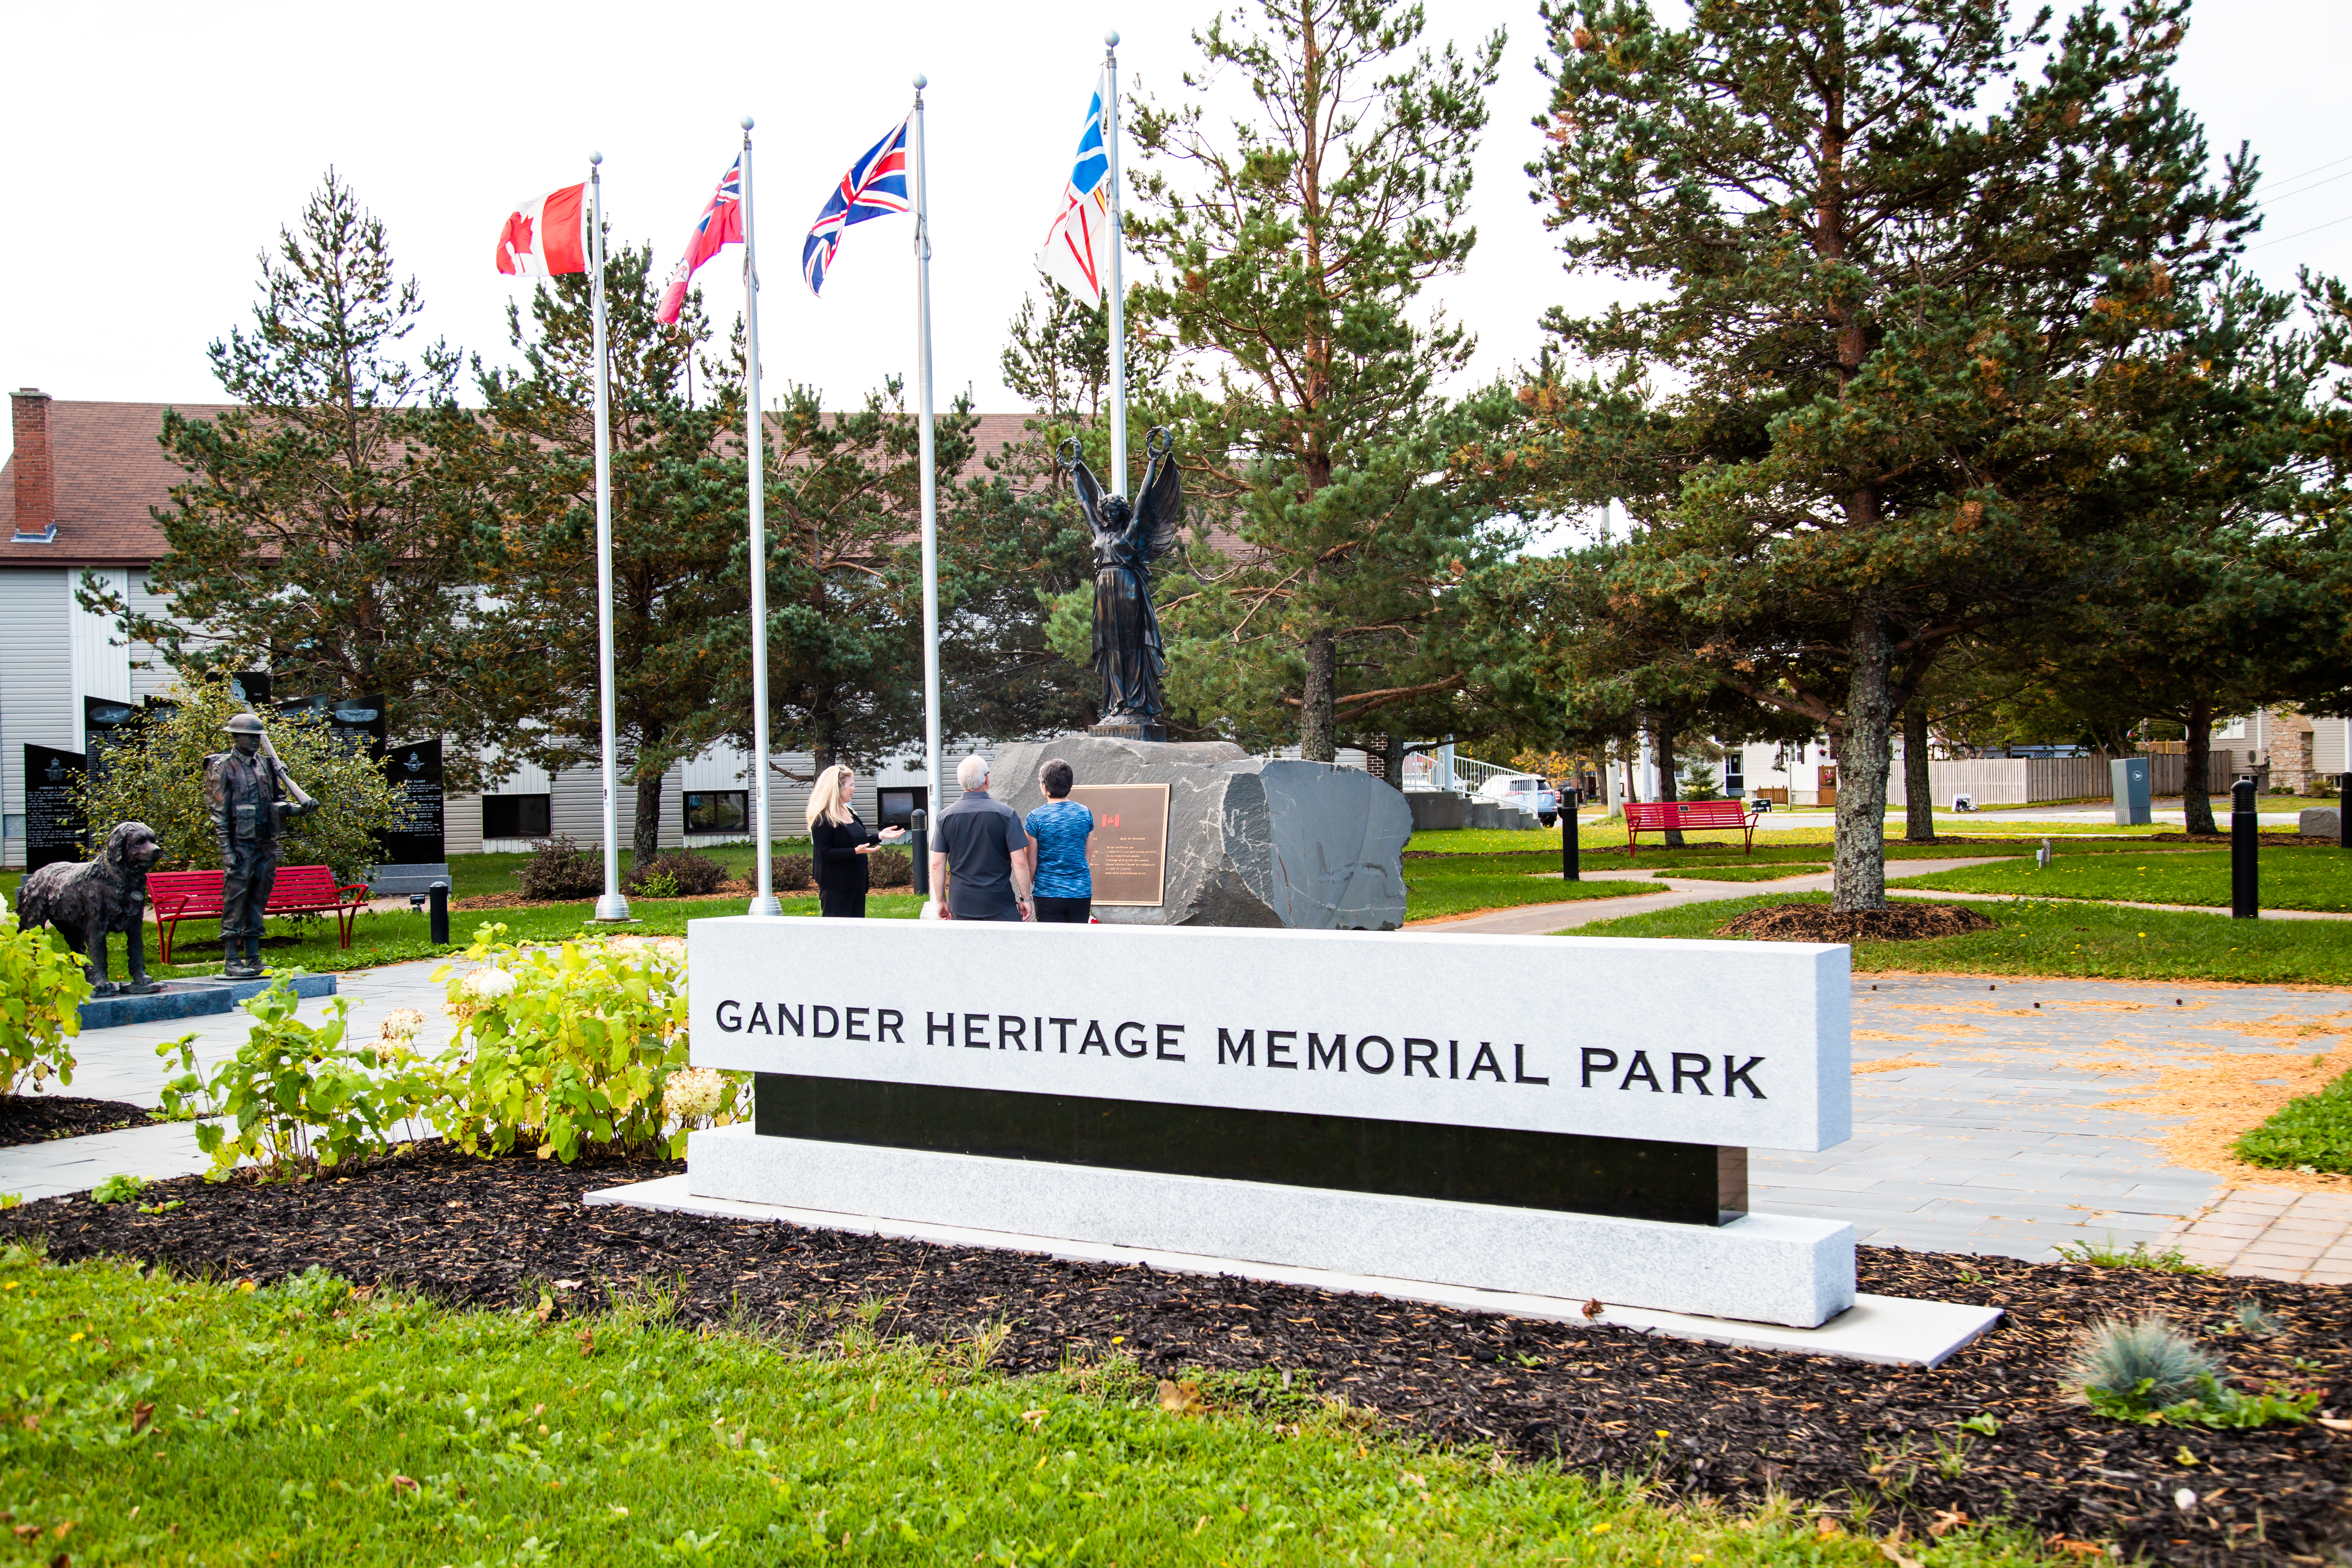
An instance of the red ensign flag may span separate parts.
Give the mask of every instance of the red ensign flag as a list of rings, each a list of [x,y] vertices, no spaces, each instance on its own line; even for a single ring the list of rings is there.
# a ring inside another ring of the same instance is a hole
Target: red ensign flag
[[[520,205],[506,220],[498,243],[497,266],[500,273],[513,275],[553,275],[583,273],[588,270],[585,234],[586,186],[583,184],[565,187]]]

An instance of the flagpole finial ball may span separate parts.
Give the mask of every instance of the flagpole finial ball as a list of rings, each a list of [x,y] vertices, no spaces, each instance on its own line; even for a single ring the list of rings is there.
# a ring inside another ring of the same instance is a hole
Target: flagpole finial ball
[[[925,89],[928,85],[928,79],[926,75],[919,72],[912,78],[912,84],[918,91]]]
[[[1116,47],[1121,39],[1116,28],[1107,31],[1103,37],[1107,46]]]
[[[747,132],[754,128],[754,121],[751,116],[746,115],[740,120],[740,127]]]
[[[603,160],[601,151],[595,151],[591,153],[590,161],[593,166],[600,166]]]

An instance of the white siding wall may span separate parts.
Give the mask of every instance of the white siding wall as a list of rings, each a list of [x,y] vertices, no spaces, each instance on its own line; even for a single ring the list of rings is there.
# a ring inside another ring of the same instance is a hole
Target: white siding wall
[[[69,569],[60,574],[70,653],[72,750],[86,750],[80,697],[92,697],[127,702],[132,700],[130,647],[115,634],[112,616],[85,611],[78,601],[83,573]],[[128,592],[128,574],[118,568],[89,573],[119,595]]]
[[[161,650],[152,642],[134,641],[128,651],[133,667],[131,673],[132,699],[166,696],[179,685],[177,675],[166,666]],[[170,601],[148,591],[146,572],[131,572],[128,599],[134,610],[161,618],[170,614]]]
[[[12,867],[24,864],[24,743],[74,750],[80,707],[72,687],[73,664],[65,571],[59,568],[0,568],[0,859]]]

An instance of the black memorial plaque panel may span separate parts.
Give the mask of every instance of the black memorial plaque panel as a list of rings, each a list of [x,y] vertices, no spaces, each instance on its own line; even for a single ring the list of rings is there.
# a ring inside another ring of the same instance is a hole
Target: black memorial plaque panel
[[[74,793],[86,767],[84,754],[26,743],[24,747],[26,869],[30,870],[53,863],[80,860],[88,825]]]
[[[438,738],[392,748],[383,759],[382,767],[401,801],[401,814],[391,829],[378,837],[383,865],[435,865],[446,862],[445,812],[442,742]]]
[[[755,1073],[755,1134],[1713,1226],[1737,1220],[1747,1212],[1747,1150],[1709,1145],[1023,1092]]]

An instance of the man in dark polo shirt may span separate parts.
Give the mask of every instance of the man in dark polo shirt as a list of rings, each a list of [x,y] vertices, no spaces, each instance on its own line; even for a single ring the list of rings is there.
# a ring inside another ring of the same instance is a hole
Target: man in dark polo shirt
[[[989,766],[981,757],[968,757],[958,766],[958,781],[964,792],[958,801],[940,814],[930,863],[933,886],[946,891],[944,915],[952,919],[1017,921],[1031,919],[1030,888],[1034,867],[1025,826],[1018,815],[988,794]]]

